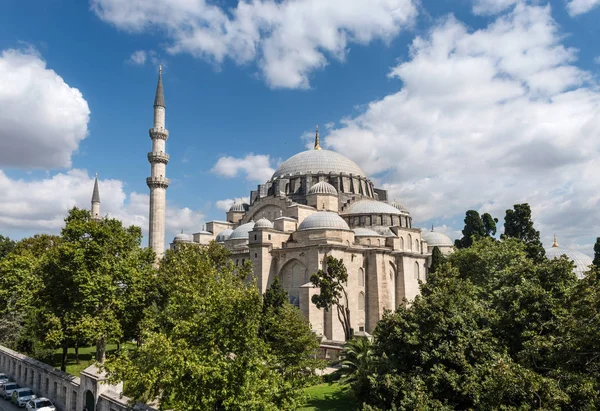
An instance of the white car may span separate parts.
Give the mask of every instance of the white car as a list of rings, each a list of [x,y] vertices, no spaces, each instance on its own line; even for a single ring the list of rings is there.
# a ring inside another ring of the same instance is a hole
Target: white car
[[[40,397],[29,401],[26,406],[26,411],[56,411],[56,407],[54,405],[49,399],[44,397]]]
[[[10,379],[9,376],[3,373],[0,373],[0,383],[4,383],[9,382]]]
[[[12,391],[11,399],[13,403],[20,407],[25,407],[28,401],[29,401],[37,397],[36,396],[31,388],[19,388]]]
[[[5,400],[9,400],[11,397],[13,391],[19,388],[20,388],[16,383],[12,382],[10,382],[0,385],[0,396],[4,397]]]

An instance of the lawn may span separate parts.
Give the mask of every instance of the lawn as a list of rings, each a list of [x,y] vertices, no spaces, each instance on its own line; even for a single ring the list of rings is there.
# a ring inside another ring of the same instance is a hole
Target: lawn
[[[351,391],[348,386],[341,385],[337,383],[323,383],[307,388],[305,391],[308,396],[308,399],[303,407],[299,408],[298,411],[323,411],[327,410],[334,411],[350,411],[356,409],[356,401]]]
[[[69,374],[79,377],[81,372],[82,371],[95,362],[95,356],[96,346],[92,346],[88,347],[79,347],[79,364],[76,363],[75,358],[75,348],[69,348],[68,352],[66,372]],[[49,362],[50,365],[60,370],[61,365],[62,349],[57,349],[54,353],[52,358]],[[106,351],[107,356],[117,350],[117,344],[107,344]],[[130,345],[133,347],[136,345],[132,344]]]

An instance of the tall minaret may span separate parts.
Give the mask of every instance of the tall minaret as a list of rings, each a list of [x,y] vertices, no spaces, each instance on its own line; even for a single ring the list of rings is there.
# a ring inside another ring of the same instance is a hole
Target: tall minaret
[[[148,160],[151,165],[151,177],[147,177],[147,184],[150,190],[149,221],[149,246],[155,251],[158,260],[164,254],[166,202],[166,190],[170,182],[166,177],[166,165],[169,160],[169,156],[165,151],[165,146],[168,136],[168,132],[165,126],[165,114],[166,108],[164,98],[162,79],[162,66],[159,66],[159,72],[158,81],[154,103],[154,126],[148,131],[152,140],[152,152],[148,153]]]
[[[92,198],[91,203],[91,218],[96,221],[101,220],[100,209],[100,200],[98,184],[98,174],[96,173],[94,186]]]

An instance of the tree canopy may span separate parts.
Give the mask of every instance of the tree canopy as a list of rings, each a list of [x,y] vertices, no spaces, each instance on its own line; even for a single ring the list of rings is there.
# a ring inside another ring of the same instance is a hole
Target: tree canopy
[[[600,268],[600,237],[597,237],[596,241],[594,245],[594,256],[593,263],[595,266]]]
[[[493,218],[488,212],[480,216],[476,210],[467,210],[464,221],[465,225],[462,231],[463,237],[455,241],[455,246],[458,248],[466,248],[471,246],[475,240],[485,237],[490,237],[496,234],[496,224],[498,220],[497,218]]]
[[[526,246],[526,251],[528,256],[538,262],[542,261],[545,256],[545,251],[540,239],[540,233],[535,229],[531,215],[531,207],[526,203],[514,205],[513,209],[506,210],[503,238],[515,238],[524,242]]]

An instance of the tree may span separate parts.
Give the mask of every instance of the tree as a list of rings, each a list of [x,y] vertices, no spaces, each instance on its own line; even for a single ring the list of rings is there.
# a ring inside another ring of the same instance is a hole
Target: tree
[[[207,248],[183,245],[176,251],[168,250],[160,264],[157,274],[158,298],[155,305],[147,310],[142,331],[144,343],[136,350],[124,349],[118,357],[109,357],[104,365],[112,381],[126,380],[126,393],[136,401],[151,401],[157,399],[162,409],[190,410],[261,410],[294,409],[301,392],[298,386],[291,382],[291,375],[302,375],[293,354],[301,356],[306,352],[305,346],[297,346],[296,333],[303,333],[308,327],[297,311],[287,303],[279,307],[277,318],[274,305],[267,308],[267,320],[263,314],[263,299],[254,281],[246,282],[247,269],[235,266],[223,247],[215,243]],[[291,345],[286,348],[269,343],[264,334],[276,341]],[[312,374],[314,369],[302,368],[302,374]],[[291,341],[284,341],[287,333]],[[273,323],[278,317],[281,324]]]
[[[312,302],[319,308],[331,309],[332,307],[336,308],[338,318],[343,328],[346,342],[352,338],[352,332],[350,318],[350,310],[348,306],[348,296],[344,286],[347,282],[348,278],[347,270],[342,261],[337,259],[332,256],[327,256],[325,262],[325,270],[320,269],[319,271],[311,276],[311,282],[320,289],[320,294],[312,296]]]
[[[526,244],[527,253],[534,261],[541,262],[545,257],[545,251],[540,240],[540,235],[539,231],[535,230],[531,216],[531,210],[529,204],[525,203],[521,204],[515,204],[513,209],[506,210],[503,238],[515,238],[521,240]]]
[[[289,300],[287,292],[284,290],[278,277],[275,277],[270,287],[268,288],[263,297],[263,313],[265,313],[271,308],[277,313]]]
[[[429,270],[430,274],[432,274],[436,272],[439,268],[445,261],[445,258],[439,247],[435,246],[433,249],[432,254],[432,260],[431,265]]]
[[[375,362],[375,358],[371,341],[369,338],[361,337],[355,337],[345,344],[339,360],[335,363],[341,367],[337,372],[341,377],[341,382],[350,385],[355,393],[358,399],[362,401],[368,392],[369,383],[369,379],[376,371]]]
[[[600,237],[598,237],[595,244],[594,245],[594,256],[593,263],[595,266],[600,268]]]
[[[455,246],[458,248],[466,248],[472,246],[473,240],[485,236],[486,232],[484,224],[478,212],[474,210],[468,210],[465,217],[464,221],[465,225],[462,231],[463,236],[462,239],[457,239],[455,242]]]
[[[16,246],[16,243],[8,237],[6,237],[2,235],[0,235],[0,260],[7,256]]]
[[[497,230],[496,223],[498,222],[498,218],[493,218],[489,213],[485,213],[481,216],[483,224],[485,233],[485,236],[490,237],[494,236],[495,235]]]

